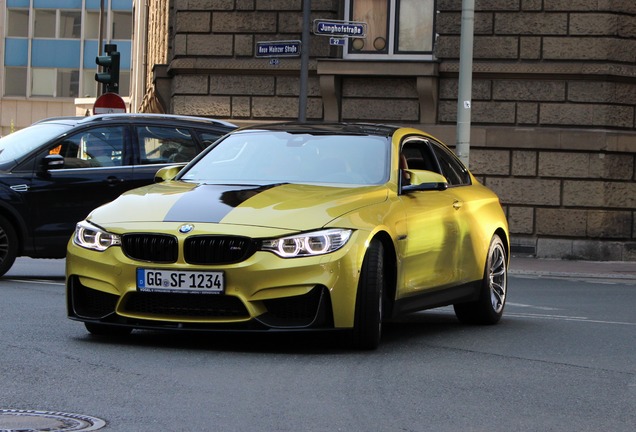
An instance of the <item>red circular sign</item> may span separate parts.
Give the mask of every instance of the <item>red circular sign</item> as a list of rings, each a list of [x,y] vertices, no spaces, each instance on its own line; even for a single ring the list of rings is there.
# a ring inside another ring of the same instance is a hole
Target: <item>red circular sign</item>
[[[93,114],[124,113],[126,112],[126,106],[124,101],[121,96],[115,93],[105,93],[98,97],[94,104],[93,110]]]

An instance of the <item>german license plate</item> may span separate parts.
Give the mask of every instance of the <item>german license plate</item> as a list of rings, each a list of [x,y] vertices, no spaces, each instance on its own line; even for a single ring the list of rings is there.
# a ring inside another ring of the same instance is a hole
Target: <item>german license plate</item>
[[[224,272],[202,271],[181,271],[158,269],[137,268],[137,287],[139,291],[152,292],[195,293],[208,294],[222,294],[224,291]]]

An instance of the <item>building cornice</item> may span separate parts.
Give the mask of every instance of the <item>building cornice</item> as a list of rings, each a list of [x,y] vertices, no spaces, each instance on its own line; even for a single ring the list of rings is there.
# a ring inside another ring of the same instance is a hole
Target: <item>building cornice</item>
[[[517,78],[524,76],[554,78],[561,77],[581,79],[595,79],[602,77],[618,80],[636,81],[636,65],[609,63],[555,62],[546,63],[540,62],[527,62],[523,63],[515,62],[473,62],[473,74],[483,77],[494,75],[501,77],[506,75]],[[441,75],[455,75],[459,73],[459,61],[442,61],[439,68]]]
[[[217,73],[230,72],[234,74],[251,74],[258,70],[259,73],[266,71],[285,74],[298,73],[301,67],[300,59],[279,59],[278,63],[274,64],[267,59],[246,58],[242,59],[210,57],[182,57],[171,60],[168,66],[168,74],[188,74]],[[309,71],[316,71],[316,60],[310,60],[309,65]]]

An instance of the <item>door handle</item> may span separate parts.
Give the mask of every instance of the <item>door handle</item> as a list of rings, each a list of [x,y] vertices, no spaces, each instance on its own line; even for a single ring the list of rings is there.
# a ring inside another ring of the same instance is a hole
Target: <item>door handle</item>
[[[109,184],[110,185],[116,185],[124,182],[124,180],[125,179],[112,176],[110,176],[106,178],[105,182]]]
[[[462,206],[464,204],[460,201],[457,200],[453,202],[453,207],[455,210],[459,210]]]

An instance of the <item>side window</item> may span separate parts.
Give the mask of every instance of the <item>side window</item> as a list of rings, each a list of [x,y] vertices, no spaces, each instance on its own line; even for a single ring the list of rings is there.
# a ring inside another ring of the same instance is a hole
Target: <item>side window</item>
[[[409,169],[426,170],[440,173],[440,172],[430,147],[426,141],[419,139],[412,139],[404,143],[402,149],[401,164],[400,168]]]
[[[68,137],[49,150],[49,154],[58,154],[64,157],[64,168],[75,168],[106,167],[121,166],[122,162],[124,142],[124,132],[123,127],[111,127],[107,128],[101,127],[82,131]]]
[[[204,147],[205,149],[217,140],[224,134],[219,132],[220,133],[206,132],[199,132],[199,136]]]
[[[453,153],[434,142],[432,146],[437,157],[443,174],[447,179],[450,185],[454,186],[463,185],[467,185],[471,183],[470,177],[467,170]]]
[[[142,164],[157,164],[187,162],[194,158],[198,152],[197,146],[189,130],[175,127],[146,126],[137,128],[137,134],[140,147],[139,151]]]

